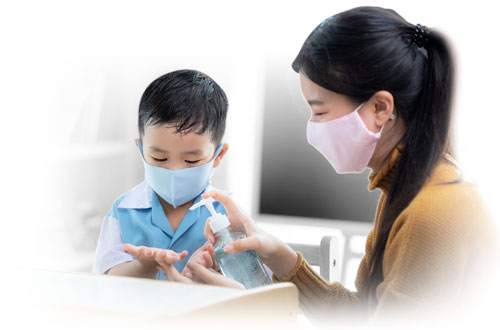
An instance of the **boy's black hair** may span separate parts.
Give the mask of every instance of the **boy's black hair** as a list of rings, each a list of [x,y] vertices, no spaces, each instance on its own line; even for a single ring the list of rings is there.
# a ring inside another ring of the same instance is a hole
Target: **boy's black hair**
[[[175,126],[178,133],[185,134],[194,131],[198,134],[203,134],[207,129],[211,136],[211,140],[218,146],[221,142],[225,129],[225,124],[228,106],[227,98],[221,87],[211,78],[205,74],[195,70],[178,70],[166,74],[156,79],[147,87],[142,96],[139,107],[138,125],[140,137],[144,135],[145,126],[171,123]]]

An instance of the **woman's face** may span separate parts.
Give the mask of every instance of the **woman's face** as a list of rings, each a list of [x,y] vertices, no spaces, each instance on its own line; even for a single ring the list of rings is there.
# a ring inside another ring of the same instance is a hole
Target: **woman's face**
[[[311,121],[316,122],[325,122],[340,118],[352,112],[360,104],[355,104],[346,96],[333,92],[322,87],[310,80],[306,75],[301,72],[300,74],[300,83],[302,91],[306,101],[310,105],[312,113],[311,117]],[[360,116],[361,114],[361,108],[360,110]]]

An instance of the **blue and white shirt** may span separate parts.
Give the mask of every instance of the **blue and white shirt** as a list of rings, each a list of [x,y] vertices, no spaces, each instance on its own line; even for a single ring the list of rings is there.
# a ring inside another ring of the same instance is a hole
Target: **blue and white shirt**
[[[95,261],[93,267],[93,273],[105,273],[116,265],[134,260],[134,257],[123,250],[123,244],[128,243],[138,246],[146,246],[172,250],[177,252],[188,251],[189,255],[174,265],[178,271],[182,271],[191,254],[201,247],[207,241],[203,234],[206,221],[210,216],[209,211],[204,207],[188,211],[175,232],[168,221],[157,195],[148,184],[144,181],[129,192],[119,197],[113,204],[112,208],[104,218],[96,252]],[[227,214],[221,203],[215,201],[214,206],[218,213]],[[167,276],[160,270],[155,278],[167,280]],[[214,190],[210,185],[203,193]],[[193,201],[196,203],[201,200],[201,194]]]

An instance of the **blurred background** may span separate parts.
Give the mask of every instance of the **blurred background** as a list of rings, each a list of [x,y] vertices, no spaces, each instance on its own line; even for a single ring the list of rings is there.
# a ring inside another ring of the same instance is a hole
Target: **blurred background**
[[[143,180],[144,170],[134,143],[137,133],[137,114],[140,97],[149,83],[163,73],[182,68],[198,69],[213,77],[227,93],[230,105],[225,140],[230,146],[229,152],[212,179],[216,187],[233,192],[234,199],[267,229],[287,242],[318,245],[323,235],[335,235],[341,243],[342,281],[352,289],[356,269],[363,254],[366,235],[371,228],[379,192],[367,192],[368,174],[338,176],[323,157],[306,143],[306,127],[309,111],[300,93],[297,74],[291,70],[291,63],[309,33],[328,16],[361,5],[374,5],[394,9],[409,21],[438,29],[448,36],[456,52],[458,75],[455,108],[454,138],[458,159],[468,177],[477,183],[496,220],[500,214],[497,192],[500,181],[496,174],[498,141],[497,128],[500,118],[494,96],[498,94],[498,53],[496,16],[491,3],[479,1],[469,4],[428,1],[275,1],[271,2],[191,1],[56,1],[32,2],[18,1],[0,9],[3,50],[0,65],[2,99],[2,196],[4,235],[3,243],[9,263],[69,271],[90,271],[102,220],[116,198]]]

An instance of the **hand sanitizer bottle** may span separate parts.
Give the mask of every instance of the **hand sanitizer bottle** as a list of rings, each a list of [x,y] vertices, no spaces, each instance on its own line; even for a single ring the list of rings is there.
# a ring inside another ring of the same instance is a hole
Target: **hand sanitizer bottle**
[[[242,284],[246,288],[254,288],[273,283],[255,250],[251,250],[235,254],[225,253],[224,248],[225,245],[239,239],[247,237],[244,233],[231,231],[230,223],[226,215],[216,212],[213,206],[214,199],[210,198],[201,200],[199,203],[192,206],[189,210],[193,210],[203,205],[208,208],[211,215],[210,227],[216,238],[214,246],[214,257],[224,275]]]

